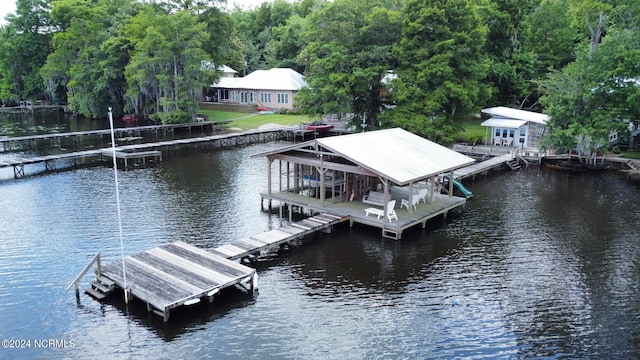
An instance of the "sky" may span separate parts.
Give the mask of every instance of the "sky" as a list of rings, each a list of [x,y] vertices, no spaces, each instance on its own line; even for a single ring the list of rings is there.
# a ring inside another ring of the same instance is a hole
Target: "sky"
[[[15,0],[0,0],[0,25],[4,25],[5,23],[4,19],[7,14],[10,13],[15,13],[16,5]]]

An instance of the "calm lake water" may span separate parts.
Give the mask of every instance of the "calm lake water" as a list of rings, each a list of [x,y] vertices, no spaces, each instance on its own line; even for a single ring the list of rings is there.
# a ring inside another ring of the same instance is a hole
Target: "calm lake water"
[[[255,297],[239,292],[225,292],[213,303],[173,312],[169,325],[150,315],[139,302],[124,306],[119,295],[104,305],[83,294],[79,305],[72,290],[67,293],[64,288],[99,250],[104,262],[120,260],[113,173],[111,168],[97,167],[0,182],[0,339],[31,341],[31,349],[0,349],[1,359],[108,358],[112,359],[251,358],[327,359],[400,358],[639,358],[640,350],[640,187],[615,173],[571,173],[534,168],[517,172],[504,172],[464,183],[475,193],[464,210],[405,233],[401,241],[383,240],[377,228],[339,226],[332,234],[321,234],[292,249],[258,262],[259,294]],[[207,249],[280,226],[278,216],[261,212],[259,192],[266,188],[266,160],[248,156],[284,145],[276,143],[208,153],[187,153],[165,157],[162,167],[119,172],[125,254],[134,254],[178,239]],[[54,340],[65,348],[35,348],[44,340]]]

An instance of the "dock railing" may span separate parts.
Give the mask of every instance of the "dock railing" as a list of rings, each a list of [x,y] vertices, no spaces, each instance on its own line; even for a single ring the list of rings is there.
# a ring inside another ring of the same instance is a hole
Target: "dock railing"
[[[92,267],[95,263],[97,266],[97,275],[100,276],[102,272],[101,264],[100,259],[100,252],[98,252],[89,262],[83,269],[69,285],[65,289],[65,291],[69,291],[72,286],[76,286],[75,287],[76,298],[79,298],[80,294],[79,293],[79,288],[78,283],[84,276]]]

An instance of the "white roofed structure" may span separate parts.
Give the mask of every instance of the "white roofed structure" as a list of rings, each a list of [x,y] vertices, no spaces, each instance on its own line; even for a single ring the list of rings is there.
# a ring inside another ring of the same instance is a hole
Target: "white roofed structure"
[[[257,70],[244,77],[236,78],[229,78],[221,77],[217,83],[211,85],[211,90],[207,92],[206,96],[214,102],[218,102],[243,105],[254,105],[274,109],[284,108],[289,109],[293,109],[293,99],[296,93],[301,89],[308,86],[303,75],[290,68],[273,68],[268,70]]]
[[[541,137],[545,130],[545,126],[550,117],[545,114],[499,106],[480,110],[485,114],[490,115],[490,118],[480,124],[491,128],[491,136],[487,135],[486,144],[490,144],[500,146],[530,148],[537,148]]]
[[[389,129],[341,136],[322,138],[315,140],[320,146],[342,156],[355,164],[374,173],[382,178],[388,179],[397,185],[403,186],[466,166],[475,162],[472,158],[463,155],[400,128]]]
[[[491,115],[496,118],[514,119],[528,121],[542,124],[546,124],[546,122],[551,118],[545,114],[500,106],[490,108],[482,109],[482,113],[486,114]]]
[[[425,221],[432,217],[463,205],[466,199],[453,196],[453,186],[449,187],[448,196],[439,194],[439,182],[446,173],[452,178],[454,170],[473,164],[476,160],[399,128],[321,138],[258,154],[253,156],[266,156],[269,162],[269,191],[260,195],[264,198],[273,199],[292,205],[332,212],[339,215],[349,215],[357,222],[381,227],[384,233],[392,232],[398,239],[403,229]],[[407,207],[407,213],[412,215],[405,218],[404,213],[398,212],[399,221],[393,224],[384,217],[380,220],[365,216],[366,204],[382,206],[387,211],[387,202],[397,199],[397,205],[420,203],[415,200],[419,189],[423,191],[423,201],[427,209],[423,215],[419,206]],[[274,177],[273,162],[279,162],[278,169]],[[368,200],[375,197],[377,201]],[[274,189],[276,182],[278,191]]]

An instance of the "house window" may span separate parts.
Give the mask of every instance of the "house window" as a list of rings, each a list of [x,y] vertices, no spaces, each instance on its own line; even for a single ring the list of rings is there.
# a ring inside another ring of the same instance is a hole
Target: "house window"
[[[238,100],[238,92],[236,91],[232,91],[231,94],[231,101],[237,102]]]
[[[495,137],[500,137],[501,131],[501,129],[497,128],[495,128]]]
[[[242,103],[246,103],[247,101],[247,93],[245,92],[241,92],[240,95],[241,100],[239,101]]]
[[[253,103],[256,102],[256,92],[249,92],[249,102]]]
[[[229,91],[226,89],[221,89],[220,92],[220,100],[223,101],[228,101],[229,99]]]
[[[270,103],[271,101],[271,93],[266,92],[262,92],[261,95],[261,102],[264,103]]]
[[[288,94],[286,93],[278,93],[277,96],[277,103],[280,104],[288,104]]]
[[[510,131],[509,129],[509,136],[510,138],[514,138],[515,133],[515,129],[511,129]]]
[[[542,126],[538,126],[536,129],[536,135],[541,136],[544,132],[545,128]]]

